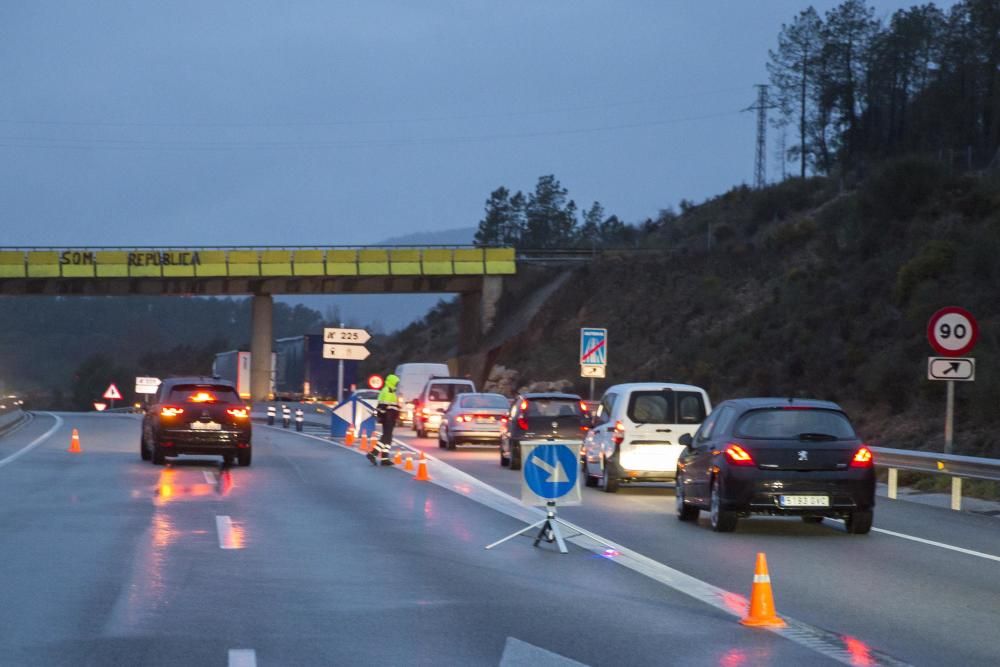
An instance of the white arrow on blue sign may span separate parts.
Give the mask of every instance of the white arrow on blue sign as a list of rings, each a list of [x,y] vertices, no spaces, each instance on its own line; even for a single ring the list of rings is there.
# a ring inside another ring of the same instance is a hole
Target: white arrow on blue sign
[[[581,328],[580,351],[580,364],[583,366],[603,366],[607,364],[607,329],[599,328]]]
[[[559,500],[561,505],[579,504],[581,500],[579,485],[579,453],[580,443],[574,442],[522,442],[523,472],[522,499],[526,504],[543,505],[550,501]]]

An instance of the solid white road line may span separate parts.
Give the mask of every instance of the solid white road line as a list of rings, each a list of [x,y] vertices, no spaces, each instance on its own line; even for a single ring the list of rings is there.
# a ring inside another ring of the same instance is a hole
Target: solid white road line
[[[215,517],[218,536],[219,547],[223,549],[237,549],[241,547],[235,537],[231,519],[228,515],[218,515]]]
[[[56,422],[50,429],[27,445],[16,452],[0,460],[0,467],[8,465],[33,449],[43,442],[62,426],[63,420],[57,415],[50,413],[43,413],[55,419]]]
[[[993,561],[1000,562],[1000,556],[990,554],[963,548],[914,536],[875,527],[873,527],[872,531],[896,537],[953,551]]]
[[[256,657],[254,649],[229,649],[228,654],[228,667],[256,667]]]

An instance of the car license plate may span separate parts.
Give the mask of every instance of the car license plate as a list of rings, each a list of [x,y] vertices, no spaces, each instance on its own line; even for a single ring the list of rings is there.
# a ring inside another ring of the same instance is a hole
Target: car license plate
[[[217,430],[221,430],[222,427],[221,424],[214,422],[192,422],[191,425],[192,430],[209,430],[213,431]]]
[[[829,497],[821,495],[783,495],[779,497],[779,504],[784,507],[830,507]]]

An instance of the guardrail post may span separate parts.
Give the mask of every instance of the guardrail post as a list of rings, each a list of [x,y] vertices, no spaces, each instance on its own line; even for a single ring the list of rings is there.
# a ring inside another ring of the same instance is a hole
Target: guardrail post
[[[957,476],[952,477],[951,494],[951,510],[961,510],[961,505],[962,495],[961,491],[962,487],[962,478]]]
[[[888,497],[891,499],[897,499],[898,485],[898,469],[894,468],[888,468]]]

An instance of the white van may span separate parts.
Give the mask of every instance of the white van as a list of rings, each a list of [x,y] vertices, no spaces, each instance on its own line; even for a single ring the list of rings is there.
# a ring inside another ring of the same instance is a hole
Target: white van
[[[438,431],[444,414],[448,409],[456,396],[465,393],[477,393],[474,383],[470,380],[462,378],[432,378],[427,383],[417,400],[412,423],[417,436],[421,438],[426,438],[429,431]]]
[[[593,424],[584,441],[584,472],[587,486],[599,486],[608,492],[615,492],[621,483],[671,481],[675,479],[678,457],[685,447],[677,442],[683,433],[693,435],[712,408],[705,389],[691,385],[668,383],[632,383],[612,386],[605,393],[593,417]]]
[[[400,421],[405,424],[412,423],[414,405],[429,380],[433,377],[447,377],[451,374],[447,365],[443,363],[404,363],[397,366],[394,372],[400,379],[397,389],[397,394],[401,407]]]

